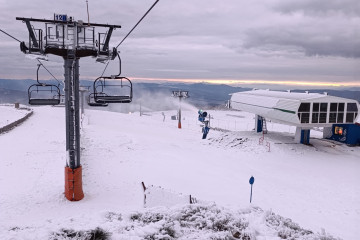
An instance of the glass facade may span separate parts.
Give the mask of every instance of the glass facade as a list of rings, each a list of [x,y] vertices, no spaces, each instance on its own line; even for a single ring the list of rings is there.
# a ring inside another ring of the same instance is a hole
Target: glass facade
[[[319,102],[312,103],[301,103],[298,110],[298,116],[301,123],[353,123],[358,115],[358,108],[356,103],[333,102],[329,103]]]

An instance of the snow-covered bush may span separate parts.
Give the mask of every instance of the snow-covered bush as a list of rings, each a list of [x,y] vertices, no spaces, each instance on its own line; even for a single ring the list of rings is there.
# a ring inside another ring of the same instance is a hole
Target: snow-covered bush
[[[325,232],[324,232],[320,234],[315,234],[311,231],[306,229],[301,228],[298,224],[293,222],[291,219],[282,217],[283,216],[277,215],[275,214],[270,211],[269,211],[265,213],[265,216],[266,224],[270,227],[276,230],[278,235],[281,239],[295,240],[299,239],[316,240],[335,240],[339,238],[335,238],[330,235],[326,235]]]
[[[110,236],[110,233],[109,233],[104,230],[100,228],[97,228],[93,230],[83,231],[77,231],[70,229],[61,229],[60,232],[55,232],[51,234],[49,239],[52,240],[70,240],[74,239],[79,240],[95,240],[93,239],[100,240],[108,240]]]
[[[218,207],[215,204],[207,205],[192,204],[194,205],[187,205],[181,208],[174,208],[170,211],[158,212],[148,211],[144,213],[134,213],[129,216],[131,224],[124,227],[123,231],[136,231],[137,228],[144,232],[144,239],[224,239],[222,240],[229,239],[230,235],[233,238],[246,240],[255,239],[251,237],[252,235],[247,229],[249,224],[243,217],[227,211]]]

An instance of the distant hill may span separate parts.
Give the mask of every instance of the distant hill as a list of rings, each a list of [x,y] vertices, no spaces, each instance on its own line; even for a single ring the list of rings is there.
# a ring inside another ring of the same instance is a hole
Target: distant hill
[[[133,105],[139,105],[140,103],[145,106],[149,102],[153,102],[151,109],[156,110],[162,110],[161,106],[157,107],[153,100],[158,98],[163,99],[166,97],[170,97],[173,90],[184,90],[189,91],[190,98],[185,101],[200,108],[224,106],[226,101],[230,98],[229,94],[236,92],[251,90],[249,88],[235,87],[223,84],[217,84],[197,83],[193,84],[169,82],[161,83],[144,82],[140,83],[134,81],[133,85],[134,99]],[[28,87],[37,81],[28,79],[23,80],[0,79],[0,103],[6,103],[19,102],[27,105],[27,93]],[[347,98],[354,99],[360,102],[360,89],[348,90],[315,89],[310,91],[319,93],[326,92],[330,95]],[[93,81],[81,80],[80,85],[92,87]],[[47,83],[58,84],[56,81],[42,81]],[[126,108],[126,110],[132,111],[134,107]],[[294,90],[294,92],[300,92],[306,90]]]
[[[191,84],[177,83],[138,83],[134,82],[133,84],[134,100],[135,104],[138,100],[142,99],[143,104],[146,104],[147,98],[151,98],[157,96],[171,96],[173,90],[182,90],[189,91],[190,98],[185,101],[199,107],[214,107],[220,105],[225,105],[225,102],[230,98],[229,94],[235,92],[249,90],[249,88],[234,87],[222,84],[218,85],[202,83]],[[30,85],[36,83],[36,81],[27,79],[25,80],[18,80],[0,79],[0,102],[10,102],[18,101],[25,104],[27,103],[27,91]],[[93,87],[93,81],[80,81],[80,85]],[[54,81],[41,81],[47,83],[58,84]]]
[[[28,87],[36,82],[36,80],[27,79],[23,80],[18,80],[4,79],[0,79],[0,88],[5,89],[23,91],[27,91]]]
[[[0,104],[9,103],[13,103],[18,102],[22,104],[27,104],[28,101],[27,96],[27,92],[23,91],[15,90],[0,88]]]

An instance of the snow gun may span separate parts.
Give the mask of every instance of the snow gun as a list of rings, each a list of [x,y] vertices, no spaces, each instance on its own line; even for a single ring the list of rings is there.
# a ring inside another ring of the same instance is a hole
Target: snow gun
[[[203,123],[204,122],[206,117],[207,117],[207,112],[202,111],[204,110],[200,110],[198,111],[199,117],[198,115],[198,120]]]

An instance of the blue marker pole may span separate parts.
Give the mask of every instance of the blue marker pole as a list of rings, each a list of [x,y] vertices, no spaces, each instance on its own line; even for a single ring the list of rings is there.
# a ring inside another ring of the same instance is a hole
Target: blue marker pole
[[[255,180],[253,176],[249,179],[249,182],[251,186],[250,202],[251,204],[252,198],[252,188],[254,181]]]

